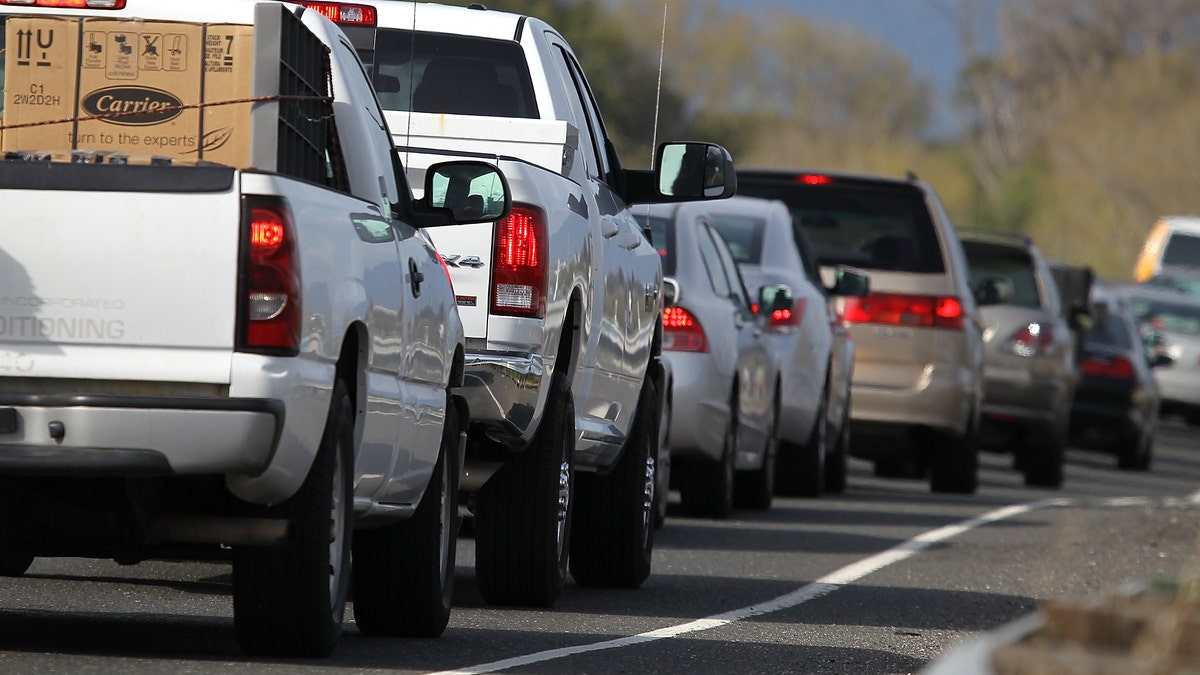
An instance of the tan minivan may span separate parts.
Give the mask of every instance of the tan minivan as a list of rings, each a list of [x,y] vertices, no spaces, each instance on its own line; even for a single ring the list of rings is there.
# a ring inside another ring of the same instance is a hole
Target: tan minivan
[[[789,207],[796,227],[802,229],[815,246],[823,271],[843,265],[861,269],[870,275],[870,294],[862,298],[844,298],[841,309],[858,349],[851,386],[852,455],[875,461],[876,474],[911,476],[928,472],[932,491],[972,493],[977,489],[979,424],[982,402],[983,347],[977,302],[997,302],[1003,294],[1002,283],[989,280],[981,285],[980,298],[971,290],[964,251],[934,188],[914,178],[902,179],[865,175],[774,170],[738,171],[738,194],[783,200]]]

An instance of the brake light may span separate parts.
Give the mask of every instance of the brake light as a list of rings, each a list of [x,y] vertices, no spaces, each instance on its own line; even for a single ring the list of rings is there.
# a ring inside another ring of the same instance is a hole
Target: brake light
[[[1042,325],[1036,322],[1032,322],[1013,334],[1005,344],[1003,349],[1018,356],[1029,357],[1048,354],[1054,346],[1054,337],[1051,327]]]
[[[375,26],[377,22],[376,15],[376,10],[373,6],[335,2],[325,2],[305,0],[300,0],[298,4],[317,12],[336,23],[346,25]]]
[[[245,260],[241,282],[243,309],[241,313],[243,325],[238,350],[293,355],[299,351],[300,319],[300,271],[295,239],[295,229],[289,207],[283,199],[264,197],[247,197],[244,201],[244,221],[246,247]]]
[[[768,323],[768,329],[779,329],[793,327],[799,327],[802,323],[806,306],[806,298],[799,298],[794,301],[792,309],[776,310],[772,313]]]
[[[797,176],[796,180],[801,183],[808,185],[825,185],[830,184],[834,181],[832,178],[826,175],[812,174],[804,174]]]
[[[1123,356],[1108,356],[1088,355],[1081,364],[1080,369],[1084,375],[1129,380],[1134,378],[1134,372],[1132,362]]]
[[[0,0],[0,5],[23,6],[33,6],[59,8],[90,9],[106,9],[117,10],[125,8],[126,0]]]
[[[933,296],[881,293],[872,293],[865,297],[846,297],[842,317],[849,323],[861,323],[954,329],[964,329],[965,315],[961,301],[952,296]]]
[[[664,332],[663,349],[667,351],[692,352],[708,352],[706,336],[703,329],[696,317],[685,309],[676,306],[664,309],[663,318],[663,328]]]
[[[509,215],[496,223],[495,246],[493,277],[492,313],[535,317],[541,318],[545,315],[546,251],[547,242],[545,213],[539,208],[528,205],[514,205]]]

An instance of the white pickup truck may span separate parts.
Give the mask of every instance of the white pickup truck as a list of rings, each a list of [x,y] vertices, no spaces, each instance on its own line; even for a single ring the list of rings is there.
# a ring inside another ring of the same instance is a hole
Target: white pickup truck
[[[484,598],[490,603],[547,606],[559,597],[567,570],[580,585],[639,587],[650,573],[656,507],[660,505],[659,434],[665,385],[661,357],[662,272],[658,255],[631,214],[630,203],[725,198],[736,188],[731,158],[722,147],[703,143],[663,144],[654,172],[622,169],[585,76],[570,46],[554,28],[538,18],[483,9],[382,0],[375,2],[312,2],[340,20],[367,65],[411,180],[417,185],[429,166],[450,157],[487,158],[508,176],[513,198],[512,214],[499,221],[430,232],[449,267],[467,337],[464,394],[473,413],[461,488],[475,517],[477,579]]]
[[[502,218],[510,207],[504,178],[492,164],[460,160],[430,168],[425,194],[486,189],[488,208],[470,215],[434,203],[414,201],[366,73],[343,32],[318,13],[291,5],[240,0],[97,2],[111,9],[49,8],[0,0],[0,60],[5,72],[0,198],[5,217],[0,242],[0,574],[22,575],[37,556],[99,557],[129,564],[155,558],[232,560],[234,621],[240,645],[251,653],[327,656],[337,645],[352,577],[357,625],[365,634],[438,635],[450,613],[458,517],[457,488],[469,409],[453,391],[463,383],[465,340],[447,273],[431,244],[416,228]],[[203,61],[205,75],[252,65],[251,92],[236,129],[215,127],[218,117],[204,117],[211,133],[155,124],[198,108],[180,94],[170,106],[153,102]],[[110,113],[76,114],[72,103],[67,118],[27,124],[25,105],[61,105],[75,90]],[[201,145],[207,153],[246,130],[246,162],[226,165],[188,155]],[[52,71],[78,76],[78,84],[51,101]],[[152,138],[161,152],[168,137],[182,153],[150,156],[139,152]],[[132,76],[171,71],[169,83],[151,88]],[[85,78],[123,78],[93,98]],[[127,147],[94,147],[122,135]],[[90,59],[100,72],[82,73]]]

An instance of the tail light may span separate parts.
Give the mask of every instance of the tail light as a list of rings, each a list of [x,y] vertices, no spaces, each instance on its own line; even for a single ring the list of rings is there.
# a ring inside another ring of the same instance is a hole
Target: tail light
[[[82,9],[102,9],[115,10],[124,9],[127,0],[0,0],[0,5],[21,6],[29,6]]]
[[[319,13],[336,23],[344,25],[375,26],[377,22],[376,11],[374,6],[336,2],[326,2],[306,0],[300,0],[296,3]]]
[[[1134,379],[1134,372],[1132,362],[1123,356],[1111,356],[1089,355],[1081,362],[1080,372],[1085,375],[1126,380]]]
[[[846,297],[842,315],[847,322],[935,328],[964,329],[965,314],[960,300],[951,296],[933,296],[881,293],[872,293],[865,297]]]
[[[663,347],[665,351],[692,352],[708,352],[708,347],[704,331],[697,318],[685,309],[676,306],[665,308],[663,315],[663,328],[664,334]]]
[[[1053,348],[1054,342],[1053,330],[1050,326],[1032,322],[1012,335],[1003,347],[1004,350],[1019,356],[1030,357],[1048,354]]]
[[[771,315],[768,322],[768,329],[779,329],[797,327],[801,325],[803,320],[806,306],[806,299],[802,298],[796,298],[791,309],[775,310]]]
[[[796,177],[796,181],[806,185],[825,185],[833,183],[833,179],[827,175],[815,174],[801,174]]]
[[[547,252],[547,230],[545,212],[536,207],[522,204],[513,206],[509,215],[496,224],[493,278],[492,313],[543,318],[545,313],[545,299]]]
[[[283,199],[268,197],[245,197],[243,205],[244,254],[240,283],[242,304],[238,351],[293,355],[299,351],[300,320],[300,273],[294,224],[288,205]]]

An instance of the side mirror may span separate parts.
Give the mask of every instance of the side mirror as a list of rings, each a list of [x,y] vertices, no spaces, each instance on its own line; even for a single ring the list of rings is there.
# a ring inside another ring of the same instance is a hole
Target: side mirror
[[[731,155],[724,147],[715,144],[696,142],[672,142],[661,145],[656,155],[655,170],[659,192],[670,201],[706,199],[717,199],[732,196],[736,191],[736,173]]]
[[[465,224],[497,221],[505,217],[511,212],[511,194],[505,175],[494,165],[478,161],[456,161],[434,164],[426,172],[422,205],[429,211],[440,211],[450,217],[444,222],[422,222],[417,226],[426,227],[440,225]]]
[[[981,281],[974,291],[976,303],[980,306],[1003,304],[1011,300],[1013,293],[1013,286],[1011,280],[1000,278],[989,278]]]
[[[669,307],[673,307],[677,305],[680,299],[680,288],[678,283],[674,278],[664,277],[663,282],[663,304],[664,308]]]
[[[763,316],[768,316],[781,311],[790,311],[794,306],[794,297],[790,288],[782,284],[768,285],[760,287],[758,293],[758,315]]]
[[[867,275],[840,266],[836,269],[834,285],[828,289],[834,295],[841,296],[866,297],[870,291],[870,281]]]

